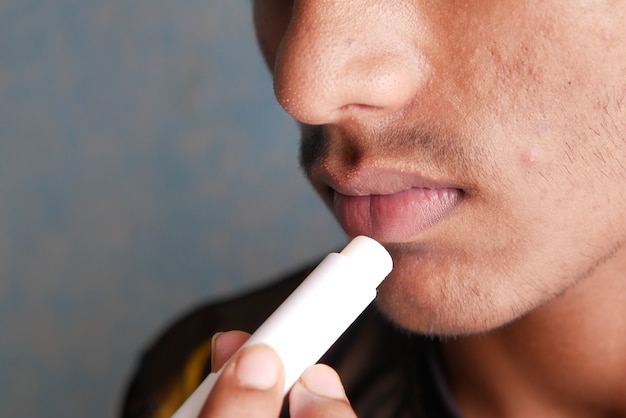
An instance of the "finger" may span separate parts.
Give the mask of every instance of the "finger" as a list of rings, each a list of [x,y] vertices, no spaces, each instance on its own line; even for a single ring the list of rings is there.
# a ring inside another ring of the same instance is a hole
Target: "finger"
[[[356,418],[356,414],[352,409],[345,393],[343,386],[337,373],[330,367],[322,364],[318,364],[308,368],[302,375],[299,381],[295,384],[291,390],[289,398],[289,406],[291,418],[311,418],[315,417],[334,418]]]
[[[241,331],[229,331],[227,332],[217,333],[212,337],[211,348],[211,366],[212,372],[215,372],[221,368],[224,364],[249,337],[251,335],[242,331]]]
[[[281,361],[275,351],[267,345],[258,344],[244,348],[235,354],[227,364],[212,390],[202,410],[200,417],[209,418],[241,417],[258,418],[276,418],[282,408],[284,384],[284,373]]]

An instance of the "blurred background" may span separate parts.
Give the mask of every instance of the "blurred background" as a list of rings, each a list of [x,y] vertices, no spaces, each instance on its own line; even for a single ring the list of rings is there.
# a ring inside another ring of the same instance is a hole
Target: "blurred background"
[[[270,78],[256,49],[251,23],[251,0],[133,0],[3,0],[0,9],[0,417],[115,417],[126,381],[141,349],[171,320],[199,303],[262,284],[341,245],[345,238],[298,171],[296,126],[274,102]]]

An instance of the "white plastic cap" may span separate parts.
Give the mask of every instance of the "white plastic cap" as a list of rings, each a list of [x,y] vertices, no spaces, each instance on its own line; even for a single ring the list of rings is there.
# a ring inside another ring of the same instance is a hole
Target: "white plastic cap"
[[[340,254],[351,259],[357,265],[361,266],[365,275],[359,279],[371,281],[371,285],[375,288],[380,284],[393,268],[393,262],[391,256],[383,246],[374,239],[364,236],[356,236],[340,253]]]

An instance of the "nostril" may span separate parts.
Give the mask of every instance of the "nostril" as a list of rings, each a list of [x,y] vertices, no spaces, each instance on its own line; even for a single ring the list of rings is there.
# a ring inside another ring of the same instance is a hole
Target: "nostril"
[[[358,104],[348,104],[343,106],[339,111],[350,112],[369,112],[374,113],[383,111],[384,107],[365,104]]]

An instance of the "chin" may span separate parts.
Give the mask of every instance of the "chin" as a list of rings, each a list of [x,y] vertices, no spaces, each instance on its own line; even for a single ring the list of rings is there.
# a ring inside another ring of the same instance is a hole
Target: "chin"
[[[486,332],[496,329],[521,317],[531,310],[533,305],[520,298],[519,293],[512,291],[510,286],[497,287],[484,280],[480,283],[474,277],[466,277],[457,274],[451,269],[435,273],[422,270],[420,275],[402,274],[402,269],[395,269],[379,288],[376,303],[379,310],[393,323],[411,332],[439,336],[450,336],[469,335]],[[476,286],[477,281],[480,286]]]
[[[520,317],[518,316],[507,317],[500,315],[494,315],[493,311],[485,315],[478,314],[469,309],[467,304],[461,306],[457,303],[447,304],[442,304],[436,307],[428,305],[407,302],[383,292],[376,299],[377,307],[387,319],[400,328],[412,333],[443,337],[464,336],[485,333],[503,326]],[[403,299],[407,298],[403,295]]]

